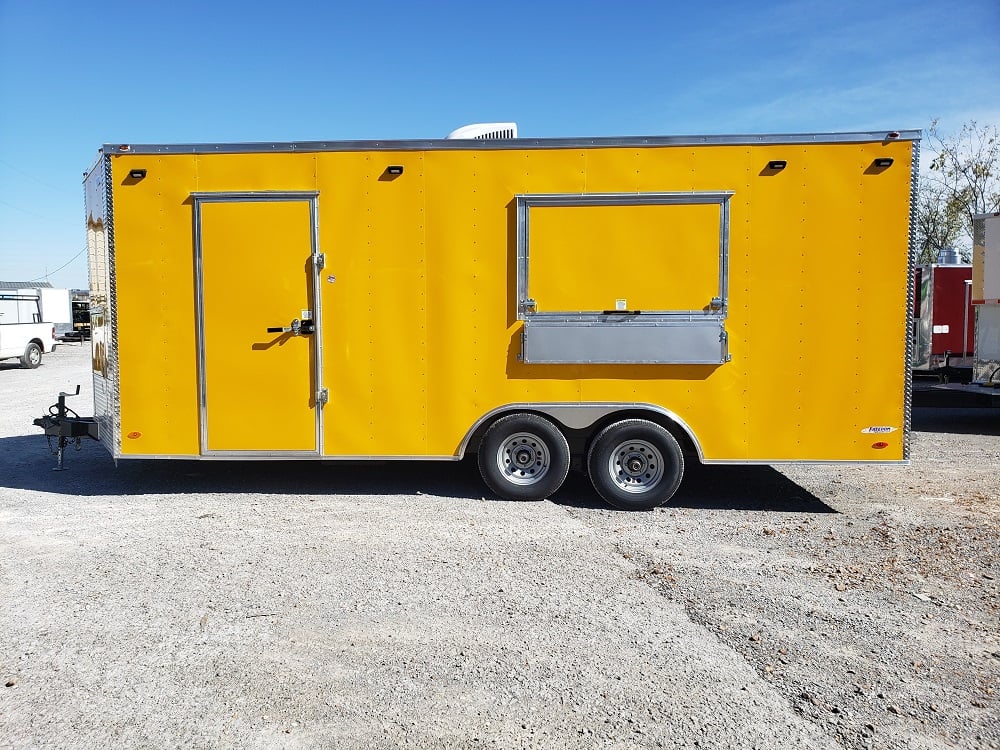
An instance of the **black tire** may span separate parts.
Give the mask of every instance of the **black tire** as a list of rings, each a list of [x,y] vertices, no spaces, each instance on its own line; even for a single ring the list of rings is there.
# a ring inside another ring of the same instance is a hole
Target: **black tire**
[[[556,492],[566,479],[570,464],[570,450],[567,440],[557,426],[541,416],[525,413],[517,413],[500,418],[486,431],[478,451],[478,462],[481,474],[488,487],[501,498],[511,500],[542,500]]]
[[[29,342],[25,349],[24,353],[20,358],[21,367],[29,369],[35,369],[41,364],[42,356],[42,350],[40,346],[33,342]]]
[[[675,437],[663,427],[647,420],[629,419],[611,424],[599,433],[592,443],[587,460],[588,471],[594,488],[603,499],[611,505],[622,510],[651,510],[668,501],[675,493],[680,485],[684,470],[683,454]]]

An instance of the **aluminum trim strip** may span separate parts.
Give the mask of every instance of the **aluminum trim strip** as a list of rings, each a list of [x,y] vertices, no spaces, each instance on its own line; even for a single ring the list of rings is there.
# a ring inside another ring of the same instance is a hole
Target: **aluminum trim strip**
[[[319,197],[319,191],[241,191],[231,192],[224,191],[220,192],[190,192],[190,197],[196,201],[205,202],[246,202],[269,201],[292,201],[313,199]]]
[[[202,452],[207,451],[208,440],[207,429],[207,399],[204,309],[202,247],[202,223],[201,200],[195,199],[193,203],[194,261],[196,320],[197,366],[199,405],[199,447]]]
[[[714,191],[629,192],[613,193],[566,193],[520,194],[516,195],[517,201],[523,201],[528,207],[537,206],[599,206],[622,205],[678,205],[724,203],[736,193],[731,190]]]
[[[314,462],[321,461],[347,462],[378,461],[416,461],[457,462],[463,459],[457,456],[391,455],[368,455],[360,456],[346,455],[325,456],[312,453],[298,454],[264,453],[250,455],[243,453],[215,453],[203,455],[161,454],[133,454],[117,456],[123,460],[151,460],[156,459],[184,461],[228,461],[236,460],[279,461],[289,460]]]
[[[909,200],[910,208],[908,219],[908,253],[906,307],[906,328],[904,332],[905,342],[903,369],[904,384],[903,421],[903,461],[910,460],[912,415],[913,371],[912,365],[914,354],[914,305],[917,246],[917,198],[919,186],[920,146],[919,140],[913,143],[911,157],[911,179]]]
[[[100,150],[109,155],[185,153],[183,154],[348,151],[517,150],[576,148],[586,147],[601,148],[652,146],[732,145],[737,146],[853,143],[919,141],[921,129],[908,130],[831,133],[645,136],[581,137],[557,138],[521,138],[502,140],[425,139],[421,140],[340,140],[285,142],[160,144],[104,144]]]
[[[245,451],[206,451],[198,457],[219,457],[236,459],[259,458],[279,458],[286,459],[317,458],[321,457],[319,453],[315,451],[278,451],[256,450],[249,450]]]
[[[261,454],[250,456],[246,454],[220,454],[202,455],[160,454],[126,454],[114,457],[118,460],[165,460],[188,461],[223,461],[252,458],[263,461],[277,461],[290,460],[315,462],[328,461],[334,462],[403,461],[458,462],[465,459],[461,456],[435,455],[431,456],[417,455],[368,455],[320,456],[313,454]],[[789,466],[864,465],[911,465],[911,460],[894,460],[890,461],[870,460],[750,460],[706,459],[698,458],[703,465]]]
[[[700,461],[706,465],[765,465],[778,467],[783,466],[808,466],[847,465],[909,465],[911,461],[907,459],[899,460],[880,460],[874,459],[870,460],[850,459],[810,460],[806,459],[800,460],[778,459],[773,460],[765,459],[743,460],[714,459]]]
[[[320,253],[319,238],[319,227],[318,192],[309,199],[311,226],[311,257],[313,276],[312,290],[313,298],[311,302],[314,328],[313,341],[314,369],[314,393],[318,395],[320,389],[324,388],[323,375],[323,349],[321,277],[322,270],[318,266],[318,258]],[[316,431],[315,443],[317,453],[322,455],[324,446],[324,421],[325,405],[317,400],[315,407],[316,411],[315,427]]]
[[[105,445],[110,446],[112,457],[117,457],[122,453],[121,414],[121,386],[119,351],[119,336],[117,298],[117,272],[114,211],[113,169],[111,158],[104,158],[105,228],[106,232],[107,300],[106,304],[108,333],[107,342],[108,371],[111,377],[110,394],[112,401],[109,415],[111,426]]]

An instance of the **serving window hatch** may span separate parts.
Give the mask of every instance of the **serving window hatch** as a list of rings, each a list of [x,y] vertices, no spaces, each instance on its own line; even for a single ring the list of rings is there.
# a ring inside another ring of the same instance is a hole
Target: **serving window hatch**
[[[672,193],[538,194],[517,196],[517,242],[518,318],[524,322],[522,360],[541,363],[722,363],[728,358],[724,325],[727,295],[729,201],[732,191]]]

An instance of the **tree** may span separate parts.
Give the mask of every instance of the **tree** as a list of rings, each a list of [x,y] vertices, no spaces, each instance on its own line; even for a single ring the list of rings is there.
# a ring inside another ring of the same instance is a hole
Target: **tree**
[[[917,258],[917,264],[934,263],[942,249],[956,247],[963,230],[962,215],[959,207],[953,202],[949,200],[944,190],[935,184],[929,184],[926,180],[921,183],[916,200],[915,227]]]
[[[961,252],[968,260],[972,242],[972,217],[977,214],[1000,211],[1000,133],[996,125],[980,125],[975,121],[965,122],[957,134],[942,134],[935,119],[926,134],[933,157],[917,198],[916,235],[919,262],[933,262],[941,248],[958,245]]]

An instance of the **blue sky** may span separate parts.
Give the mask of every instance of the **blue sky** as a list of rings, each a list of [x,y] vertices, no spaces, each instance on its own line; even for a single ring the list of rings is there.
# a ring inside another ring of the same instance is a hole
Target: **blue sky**
[[[809,132],[925,128],[936,117],[947,132],[969,119],[1000,125],[1000,0],[971,0],[961,3],[887,0],[858,2],[562,2],[286,2],[60,2],[0,0],[0,280],[27,280],[45,276],[56,286],[87,287],[84,247],[83,174],[104,142],[162,143],[442,137],[459,125],[481,121],[516,120],[522,135],[532,137]]]

